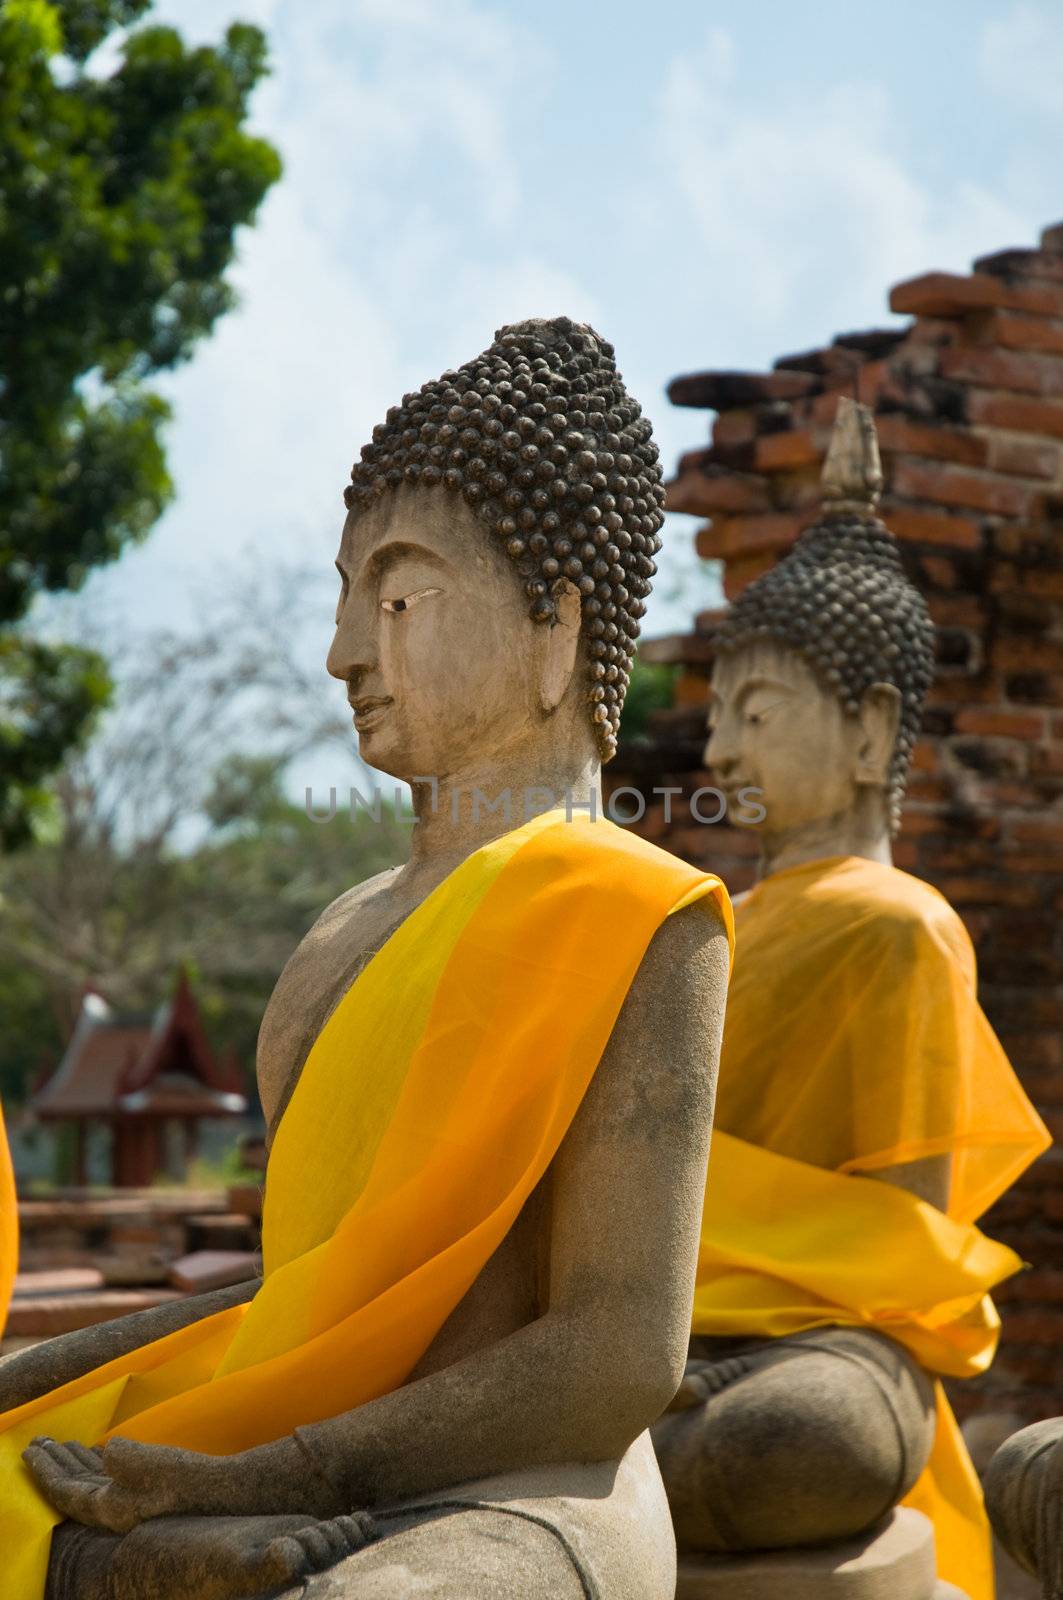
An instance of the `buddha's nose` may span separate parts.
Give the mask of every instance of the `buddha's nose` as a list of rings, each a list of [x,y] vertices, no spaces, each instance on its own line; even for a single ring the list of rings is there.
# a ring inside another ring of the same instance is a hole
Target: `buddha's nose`
[[[737,757],[737,750],[733,740],[729,736],[723,720],[710,730],[703,752],[703,761],[719,778],[726,778],[734,768]]]
[[[335,633],[326,660],[326,668],[333,677],[344,682],[364,676],[373,662],[375,649],[370,619],[364,606],[353,596],[348,596],[337,621]]]

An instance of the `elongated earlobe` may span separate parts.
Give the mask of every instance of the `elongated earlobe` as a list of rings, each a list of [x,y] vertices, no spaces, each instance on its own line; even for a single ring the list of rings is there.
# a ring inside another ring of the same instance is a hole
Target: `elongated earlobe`
[[[565,578],[555,588],[556,620],[545,627],[544,654],[539,689],[540,708],[548,714],[554,711],[563,699],[575,668],[581,622],[581,604],[579,590]]]
[[[862,698],[858,714],[861,727],[861,735],[854,778],[857,784],[885,788],[889,781],[892,760],[898,736],[901,708],[901,697],[897,688],[890,684],[878,683],[870,686]]]

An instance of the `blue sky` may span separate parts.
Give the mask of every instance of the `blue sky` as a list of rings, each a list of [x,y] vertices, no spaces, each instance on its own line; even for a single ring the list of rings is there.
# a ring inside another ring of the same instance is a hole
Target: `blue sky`
[[[143,622],[185,625],[215,560],[243,564],[252,586],[261,563],[294,558],[331,565],[342,515],[340,493],[361,442],[401,393],[481,350],[501,322],[564,312],[593,322],[616,346],[621,370],[655,424],[666,465],[706,436],[707,414],[671,408],[663,389],[675,373],[713,366],[755,367],[849,329],[885,324],[888,285],[929,268],[963,269],[982,251],[1035,242],[1041,226],[1063,218],[1063,7],[1059,0],[896,0],[888,7],[849,0],[718,5],[708,0],[540,0],[534,7],[501,0],[159,0],[153,14],[195,39],[216,39],[230,17],[260,22],[270,36],[274,73],[255,101],[255,124],[281,148],[287,172],[242,243],[236,278],[243,306],[166,386],[177,410],[168,445],[179,496],[145,546],[90,581],[89,604]],[[662,590],[647,618],[649,633],[672,629],[713,598],[712,577],[690,557],[691,518],[669,518]],[[304,642],[324,656],[330,618]]]

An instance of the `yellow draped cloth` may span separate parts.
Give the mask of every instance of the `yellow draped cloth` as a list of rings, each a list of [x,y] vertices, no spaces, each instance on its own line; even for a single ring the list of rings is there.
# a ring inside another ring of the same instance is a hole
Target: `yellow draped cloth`
[[[726,1019],[693,1317],[695,1334],[773,1338],[827,1325],[866,1326],[899,1341],[932,1373],[964,1378],[986,1370],[995,1352],[1000,1323],[987,1291],[1023,1265],[1013,1252],[983,1235],[973,1222],[1050,1142],[977,1001],[974,952],[960,920],[937,890],[901,871],[857,858],[837,856],[768,876],[736,909],[736,957]],[[925,1512],[934,1523],[940,1575],[977,1600],[993,1600],[990,1536],[976,1475],[939,1381],[936,1436],[929,1465],[905,1503]],[[888,1183],[864,1181],[884,1168],[933,1155],[950,1157],[947,1213]]]
[[[715,904],[730,928],[729,902],[720,882],[603,820],[567,819],[555,809],[476,851],[415,910],[359,975],[315,1040],[271,1151],[264,1219],[264,1283],[250,1305],[225,1311],[114,1361],[0,1418],[0,1539],[8,1594],[41,1600],[51,1532],[58,1518],[37,1493],[19,1456],[37,1433],[91,1444],[113,1435],[218,1454],[235,1453],[356,1407],[401,1385],[503,1238],[551,1161],[582,1100],[647,945],[665,916],[696,900]]]
[[[18,1250],[18,1219],[14,1178],[2,1111],[0,1106],[0,1333],[2,1333],[6,1319],[17,1266]]]

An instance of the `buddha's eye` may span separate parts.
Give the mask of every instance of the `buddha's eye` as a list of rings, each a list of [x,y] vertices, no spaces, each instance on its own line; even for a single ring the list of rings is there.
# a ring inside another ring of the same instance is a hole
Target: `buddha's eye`
[[[400,613],[409,609],[420,600],[426,596],[439,593],[440,589],[433,587],[428,587],[395,599],[383,598],[380,603],[383,610],[390,613]]]

